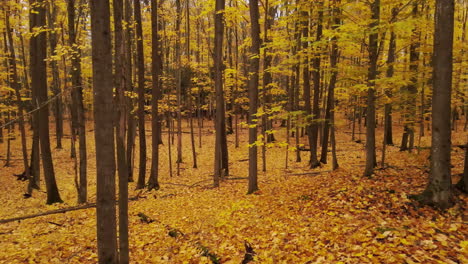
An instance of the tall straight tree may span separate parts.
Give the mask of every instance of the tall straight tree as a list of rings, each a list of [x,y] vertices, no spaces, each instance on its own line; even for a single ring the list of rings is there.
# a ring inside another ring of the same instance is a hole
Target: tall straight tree
[[[49,108],[47,103],[48,99],[47,90],[47,73],[45,60],[47,55],[46,34],[44,31],[39,31],[39,33],[32,36],[30,40],[30,62],[32,77],[32,88],[36,93],[38,103],[41,107],[38,113],[38,126],[34,129],[38,129],[40,141],[40,148],[47,193],[47,204],[62,202],[57,186],[55,176],[50,145],[49,124]],[[41,28],[46,26],[46,17],[45,2],[42,0],[31,0],[30,23],[31,29],[36,28]]]
[[[309,162],[311,167],[316,167],[318,163],[317,159],[316,150],[316,138],[314,142],[314,139],[312,129],[312,109],[311,102],[310,83],[309,50],[309,13],[307,10],[307,2],[303,1],[299,2],[300,4],[299,8],[301,9],[300,14],[302,33],[303,69],[303,95],[306,126],[307,133],[310,147],[310,158]]]
[[[16,54],[14,46],[13,39],[12,30],[10,24],[10,10],[5,11],[5,25],[7,34],[8,42],[8,52],[9,50],[8,58],[9,62],[8,64],[10,68],[8,72],[10,73],[10,84],[15,92],[17,107],[18,107],[19,125],[21,137],[21,143],[23,160],[24,170],[24,177],[30,180],[30,172],[27,153],[27,147],[26,134],[23,114],[24,110],[20,91],[21,85],[19,82],[18,72],[16,62]]]
[[[137,75],[138,83],[138,108],[137,112],[138,118],[139,142],[139,174],[136,189],[142,189],[145,185],[146,163],[147,158],[146,149],[145,122],[145,114],[144,109],[145,97],[145,88],[144,65],[143,33],[142,29],[142,25],[141,10],[140,1],[134,1],[134,16],[136,24],[136,47],[137,51],[136,58]]]
[[[128,119],[127,124],[128,129],[127,130],[126,154],[128,171],[128,181],[133,182],[134,157],[135,149],[135,145],[136,123],[135,114],[133,110],[135,100],[131,97],[126,97],[127,106],[127,110],[126,114]],[[125,50],[126,55],[125,58],[125,63],[126,67],[124,67],[126,79],[125,78],[127,91],[132,93],[134,92],[133,81],[133,70],[134,64],[131,57],[135,57],[132,48],[133,31],[131,26],[127,26],[125,30],[126,32],[127,38]],[[124,0],[124,20],[127,25],[133,24],[132,15],[133,11],[131,3],[134,1],[128,0]]]
[[[126,38],[122,24],[124,9],[123,0],[114,0],[113,4],[115,49],[115,67],[114,78],[117,94],[115,95],[116,111],[116,117],[115,121],[116,133],[117,161],[118,174],[119,196],[119,263],[124,264],[129,263],[128,220],[128,170],[125,147],[125,134],[126,126],[125,122],[126,104],[124,93],[126,89],[126,79],[131,77],[126,76],[125,63],[127,55],[125,51],[127,38]]]
[[[83,94],[81,70],[81,49],[77,42],[75,15],[75,0],[68,0],[67,4],[68,22],[69,44],[73,51],[73,55],[71,61],[70,73],[73,90],[72,91],[72,104],[76,114],[72,121],[76,124],[72,127],[77,127],[79,138],[79,173],[78,196],[78,203],[85,203],[87,200],[87,153],[86,140],[85,117],[85,112],[83,102]]]
[[[310,167],[313,168],[317,167],[320,165],[317,159],[317,150],[318,146],[317,142],[318,138],[318,122],[316,121],[320,116],[319,100],[320,88],[320,75],[321,59],[320,48],[317,49],[318,54],[315,54],[313,61],[313,79],[314,87],[313,116],[313,120],[309,130],[310,130],[309,141],[310,139],[310,150],[311,154],[310,163]],[[319,42],[321,41],[323,30],[323,1],[318,1],[318,16],[316,36],[316,41]]]
[[[228,160],[225,117],[225,111],[223,85],[223,34],[224,36],[223,14],[225,7],[225,0],[216,0],[215,11],[215,22],[214,55],[214,79],[216,98],[216,107],[215,124],[216,136],[215,143],[214,186],[218,188],[220,178],[224,176],[228,175]]]
[[[452,72],[454,25],[454,0],[436,0],[435,13],[434,49],[433,60],[433,85],[432,108],[432,125],[431,168],[429,178],[429,182],[425,190],[417,198],[424,203],[443,209],[450,207],[453,203],[453,197],[451,177],[451,130],[450,119],[451,107]]]
[[[48,34],[48,38],[50,46],[50,51],[52,54],[52,56],[57,56],[56,48],[58,43],[58,31],[53,30],[56,27],[57,15],[57,7],[55,1],[51,1],[48,5],[47,12],[48,28],[52,30]],[[62,101],[61,97],[56,97],[53,104],[53,111],[55,116],[56,136],[56,148],[61,150],[62,146],[63,126],[63,120]],[[57,96],[60,91],[60,80],[58,64],[55,59],[50,60],[50,64],[52,72],[52,81],[51,85],[54,96]]]
[[[91,21],[92,67],[93,75],[94,115],[96,154],[97,182],[97,233],[98,255],[99,263],[103,264],[108,263],[117,263],[117,243],[116,220],[115,191],[115,170],[114,127],[114,120],[108,117],[114,116],[113,93],[112,52],[110,29],[110,13],[109,0],[101,0],[99,1],[90,1]]]
[[[377,77],[378,46],[378,28],[380,17],[380,0],[374,0],[374,2],[370,3],[371,15],[372,20],[369,26],[371,32],[369,35],[369,58],[368,81],[367,107],[366,128],[366,164],[364,174],[364,176],[370,177],[373,174],[376,163],[375,136],[375,81]]]
[[[248,87],[249,107],[249,161],[248,195],[258,190],[257,175],[258,170],[257,165],[257,148],[256,144],[257,138],[257,120],[258,96],[259,72],[260,50],[260,36],[259,13],[258,0],[250,0],[249,3],[251,26],[251,37],[252,41],[250,59]]]
[[[162,53],[160,47],[160,41],[158,11],[158,4],[163,0],[151,0],[151,17],[152,39],[152,66],[151,70],[152,78],[152,128],[152,155],[151,170],[148,185],[148,189],[159,189],[159,184],[158,180],[159,172],[159,145],[161,129],[160,130],[159,113],[159,98],[161,97],[160,76],[162,72]]]

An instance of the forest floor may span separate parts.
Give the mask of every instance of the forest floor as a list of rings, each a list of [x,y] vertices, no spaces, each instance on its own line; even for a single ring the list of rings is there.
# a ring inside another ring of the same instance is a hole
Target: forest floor
[[[285,169],[286,147],[274,146],[267,149],[267,171],[262,173],[259,159],[259,191],[252,195],[247,195],[247,129],[242,129],[240,148],[234,148],[234,135],[228,135],[229,147],[230,177],[221,182],[221,188],[212,188],[214,129],[207,126],[203,129],[202,148],[198,147],[197,136],[198,169],[192,168],[191,147],[189,133],[183,133],[183,161],[180,176],[175,175],[177,166],[173,165],[173,177],[169,177],[167,134],[163,134],[160,175],[161,189],[157,191],[135,191],[135,183],[129,183],[130,197],[140,197],[129,204],[130,251],[131,263],[211,263],[215,258],[221,263],[241,263],[246,253],[244,242],[248,241],[254,250],[256,263],[468,263],[468,241],[466,204],[468,198],[461,194],[455,207],[443,212],[427,207],[420,207],[407,196],[420,193],[427,183],[429,149],[425,148],[408,153],[391,146],[387,148],[387,169],[378,169],[372,178],[362,177],[365,161],[364,144],[352,141],[349,127],[343,123],[338,129],[337,142],[339,169],[331,173],[330,163],[313,170],[307,169],[308,153],[302,152],[302,163],[295,162],[295,152],[289,152],[289,168]],[[0,263],[97,263],[95,208],[74,211],[0,224]],[[73,161],[70,157],[70,138],[64,138],[64,148],[52,150],[58,185],[64,204],[45,205],[46,198],[44,185],[28,199],[23,199],[26,182],[16,181],[13,174],[22,172],[19,137],[12,141],[13,162],[11,167],[2,167],[0,171],[0,219],[29,215],[56,209],[76,206],[77,197],[73,179],[74,175]],[[89,201],[95,202],[95,164],[94,135],[89,123],[88,128],[88,155]],[[454,146],[452,158],[453,176],[463,172],[463,150]],[[454,132],[452,144],[465,144],[466,134]],[[0,162],[4,163],[6,142],[0,145]],[[398,143],[401,136],[401,127],[395,126],[394,140]],[[285,130],[279,127],[276,136],[280,141],[284,141]],[[430,136],[427,132],[420,145],[430,146]],[[381,155],[381,130],[379,133],[377,155]],[[142,213],[154,221],[142,221],[138,213]],[[134,172],[136,180],[138,168],[137,161]],[[177,149],[173,144],[173,161]],[[184,123],[183,131],[190,131]],[[147,132],[149,143],[151,132]],[[454,176],[455,183],[460,176]],[[51,141],[55,145],[55,135]]]

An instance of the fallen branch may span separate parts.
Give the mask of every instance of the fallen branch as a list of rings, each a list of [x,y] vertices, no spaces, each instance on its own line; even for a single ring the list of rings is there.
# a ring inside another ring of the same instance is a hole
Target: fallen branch
[[[331,172],[331,170],[327,170],[329,171],[324,171],[312,172],[296,173],[286,174],[289,176],[296,176],[311,175],[315,175],[323,173]]]
[[[90,203],[84,205],[66,208],[54,210],[49,211],[36,214],[18,217],[6,219],[2,219],[0,220],[0,224],[7,223],[15,221],[19,221],[32,218],[43,216],[68,212],[73,211],[85,209],[96,207],[96,203]]]
[[[81,205],[73,207],[64,208],[55,210],[48,211],[36,214],[18,217],[13,218],[3,219],[0,220],[0,224],[29,219],[37,217],[55,214],[64,213],[68,212],[96,207],[96,203],[89,203],[87,204]],[[134,197],[129,198],[129,201],[135,201],[139,199],[140,197],[141,192]],[[116,203],[118,202],[117,200]]]

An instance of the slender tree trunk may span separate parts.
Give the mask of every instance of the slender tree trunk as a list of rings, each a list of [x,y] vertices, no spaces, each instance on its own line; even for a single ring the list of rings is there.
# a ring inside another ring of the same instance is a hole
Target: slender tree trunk
[[[375,81],[377,77],[378,45],[378,39],[379,35],[376,28],[379,24],[380,16],[380,0],[375,0],[371,4],[372,21],[369,27],[372,32],[369,36],[369,60],[368,83],[367,105],[366,124],[366,165],[364,173],[364,176],[370,177],[373,174],[376,163],[375,136]]]
[[[258,96],[259,71],[260,41],[260,36],[259,13],[258,0],[250,0],[249,5],[251,24],[251,37],[252,41],[250,62],[248,90],[249,100],[249,172],[248,195],[258,190],[257,175],[257,123],[256,118],[257,120]]]
[[[83,102],[83,93],[81,71],[81,56],[80,58],[81,51],[77,43],[75,15],[75,0],[68,0],[67,4],[68,20],[69,44],[73,51],[72,64],[70,70],[72,89],[72,103],[76,116],[73,120],[77,123],[71,127],[74,128],[71,130],[73,141],[74,143],[75,136],[74,129],[78,130],[79,142],[79,155],[80,159],[79,164],[79,176],[78,203],[87,203],[87,149],[86,145],[85,112]]]
[[[16,97],[16,101],[18,109],[18,113],[19,127],[21,135],[21,143],[23,160],[24,172],[24,177],[30,180],[30,172],[28,160],[26,134],[23,113],[24,112],[23,107],[22,100],[20,92],[21,86],[19,82],[16,60],[16,55],[14,47],[12,32],[10,25],[10,13],[8,9],[5,13],[5,24],[8,38],[9,56],[9,71],[10,75],[9,77],[10,81],[10,85],[14,89]]]
[[[214,186],[218,188],[220,179],[226,175],[228,164],[224,162],[227,161],[227,144],[224,150],[224,145],[226,141],[225,114],[224,99],[222,78],[223,72],[223,62],[222,53],[224,29],[223,22],[223,13],[225,6],[225,0],[216,0],[215,13],[215,24],[214,57],[214,62],[215,74],[214,79],[216,98],[216,118],[215,123],[216,137],[215,144],[214,179]],[[226,158],[223,156],[226,155]]]
[[[62,202],[60,197],[55,178],[54,168],[52,160],[52,156],[50,147],[49,124],[49,108],[47,104],[48,99],[47,90],[47,79],[46,62],[45,64],[47,46],[46,45],[46,35],[44,31],[35,36],[32,36],[30,42],[31,63],[32,81],[32,88],[36,91],[38,102],[42,107],[38,112],[39,114],[39,127],[40,147],[47,192],[47,204]],[[45,8],[43,0],[33,1],[31,3],[32,9],[30,14],[31,16],[31,28],[38,27],[46,27]]]
[[[320,164],[317,159],[317,151],[318,129],[318,123],[316,119],[320,118],[319,100],[320,86],[320,68],[321,63],[320,54],[321,49],[319,48],[315,51],[319,54],[315,54],[315,58],[313,60],[313,73],[314,87],[313,110],[312,114],[314,120],[313,120],[309,130],[310,151],[311,153],[310,164],[311,168],[318,167]],[[323,18],[323,1],[319,1],[317,5],[319,10],[318,13],[318,20],[316,36],[316,40],[317,42],[321,41],[322,36],[323,24],[322,26]]]
[[[180,29],[182,13],[180,0],[176,0],[176,22],[175,29],[177,37],[176,38],[175,53],[176,67],[175,74],[176,74],[175,78],[176,82],[177,98],[177,161],[176,159],[177,167],[177,175],[180,175],[180,165],[183,161],[182,156],[182,112],[181,114],[182,108],[182,93],[181,88],[182,82],[182,78],[181,73],[182,75],[181,52],[181,33]]]
[[[328,89],[327,106],[325,115],[325,119],[322,145],[321,162],[327,164],[328,140],[328,135],[330,131],[331,144],[332,142],[332,148],[333,170],[338,169],[338,164],[336,156],[336,146],[334,146],[335,140],[335,132],[336,128],[334,122],[334,100],[335,102],[334,93],[338,74],[338,70],[337,65],[339,53],[336,33],[332,38],[331,52],[330,57],[330,61],[331,75]],[[334,18],[333,22],[332,30],[336,30],[341,23],[340,14],[341,16],[340,7],[340,1],[336,1],[332,10]]]
[[[451,134],[450,119],[446,116],[450,116],[451,110],[452,67],[453,55],[454,17],[454,0],[436,0],[435,19],[434,45],[433,68],[433,77],[432,116],[433,117],[432,126],[431,167],[429,178],[429,182],[425,190],[417,198],[422,202],[443,209],[450,207],[453,203],[453,195],[451,179],[451,167],[450,163],[451,157]]]
[[[100,264],[111,263],[117,263],[118,258],[117,249],[116,214],[115,197],[115,170],[114,127],[113,119],[108,117],[114,116],[113,93],[112,58],[112,51],[110,29],[110,15],[109,0],[90,1],[91,19],[91,30],[93,82],[95,135],[96,149],[97,187],[97,232],[98,258]]]
[[[122,24],[124,9],[123,0],[113,0],[114,28],[115,50],[115,68],[114,79],[116,90],[115,100],[116,110],[115,121],[117,156],[118,179],[119,193],[118,199],[119,229],[119,263],[124,264],[129,263],[129,247],[128,216],[128,170],[125,147],[125,132],[126,126],[125,121],[126,105],[124,93],[126,89],[126,79],[131,77],[126,76],[125,63],[126,52],[125,51],[127,38],[125,36]]]
[[[56,96],[60,93],[60,81],[59,70],[57,62],[54,58],[50,62],[52,73],[52,84],[51,82],[52,91],[56,99],[54,100],[53,107],[55,118],[56,146],[57,150],[62,148],[63,126],[63,104],[60,96]],[[47,14],[48,26],[50,29],[55,29],[56,25],[55,25],[57,17],[57,8],[54,2],[52,2],[48,5]],[[49,38],[50,50],[53,57],[57,55],[56,49],[58,41],[57,38],[57,33],[54,31],[48,33]]]
[[[147,158],[146,147],[145,124],[145,114],[144,110],[145,100],[145,95],[144,58],[143,40],[142,25],[141,12],[140,1],[134,1],[134,14],[136,25],[136,39],[137,53],[136,62],[138,82],[138,108],[137,112],[138,118],[139,142],[139,174],[136,188],[141,189],[145,187],[146,162]],[[156,130],[151,133],[156,133]]]
[[[152,98],[151,102],[152,106],[152,158],[150,176],[148,183],[148,190],[154,189],[158,190],[160,188],[159,183],[159,143],[161,136],[161,127],[159,119],[159,99],[161,96],[161,87],[160,76],[162,73],[162,54],[160,46],[160,41],[159,28],[160,23],[159,19],[159,5],[161,2],[157,0],[151,0],[151,17],[152,39],[152,66],[151,70],[152,80]]]
[[[385,165],[386,145],[393,145],[392,126],[392,106],[391,102],[386,102],[384,108],[384,132],[382,152],[382,156],[381,165],[383,169]],[[386,78],[392,78],[394,74],[394,69],[396,46],[396,34],[392,28],[391,30],[389,44],[387,62],[388,67],[386,73]],[[396,7],[392,9],[392,17],[391,21],[395,22],[399,11]],[[388,99],[386,100],[390,101],[392,97],[391,89],[385,89],[385,95]]]
[[[135,145],[136,123],[135,115],[132,111],[134,107],[134,99],[131,97],[126,99],[127,106],[127,110],[126,114],[127,118],[127,140],[126,153],[128,172],[128,182],[133,182],[134,156]],[[126,49],[125,63],[126,67],[124,68],[125,72],[126,80],[126,88],[128,92],[132,93],[134,92],[133,83],[133,73],[132,54],[133,56],[132,48],[132,44],[133,34],[132,27],[127,26],[126,30],[127,38],[126,45],[125,49]],[[129,25],[133,23],[132,18],[132,12],[133,12],[130,0],[124,0],[125,11],[124,12],[124,21]]]

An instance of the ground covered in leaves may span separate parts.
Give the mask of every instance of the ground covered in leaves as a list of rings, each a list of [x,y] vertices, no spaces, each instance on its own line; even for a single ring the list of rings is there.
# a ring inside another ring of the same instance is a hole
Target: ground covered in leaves
[[[211,127],[203,130],[202,148],[197,148],[199,169],[193,169],[188,134],[184,134],[184,161],[181,165],[181,175],[170,177],[167,159],[167,142],[162,146],[161,171],[161,189],[157,191],[136,191],[134,183],[130,183],[130,196],[138,198],[129,204],[130,240],[131,263],[241,263],[246,253],[245,243],[251,244],[254,253],[254,263],[468,263],[466,196],[459,196],[457,205],[445,212],[440,212],[428,207],[420,207],[407,197],[422,191],[427,181],[428,169],[428,148],[403,154],[395,147],[388,147],[388,168],[377,171],[373,178],[362,178],[364,159],[364,144],[351,141],[348,127],[343,125],[339,130],[337,141],[340,169],[331,173],[329,164],[313,170],[307,169],[307,153],[302,153],[303,163],[294,163],[295,153],[289,152],[289,168],[285,169],[285,146],[272,146],[267,151],[267,172],[259,172],[259,191],[253,195],[247,195],[247,162],[246,130],[242,131],[240,148],[233,147],[234,135],[229,135],[231,175],[216,189],[211,188],[214,134]],[[0,224],[0,263],[97,263],[95,219],[95,208],[81,210]],[[53,152],[59,188],[64,204],[46,206],[44,188],[28,199],[22,199],[26,184],[15,180],[12,174],[21,172],[20,142],[18,137],[13,142],[14,161],[11,167],[2,168],[0,175],[0,219],[22,216],[76,205],[76,193],[73,181],[73,163],[69,156],[69,139],[65,139],[64,149]],[[95,156],[92,131],[88,136],[90,201],[95,202]],[[453,175],[461,174],[463,167],[463,149],[453,148]],[[462,133],[455,133],[453,144],[463,144],[465,139]],[[0,159],[4,159],[6,143],[2,143]],[[422,145],[429,146],[430,136],[422,139]],[[278,140],[284,140],[284,130],[277,132]]]

